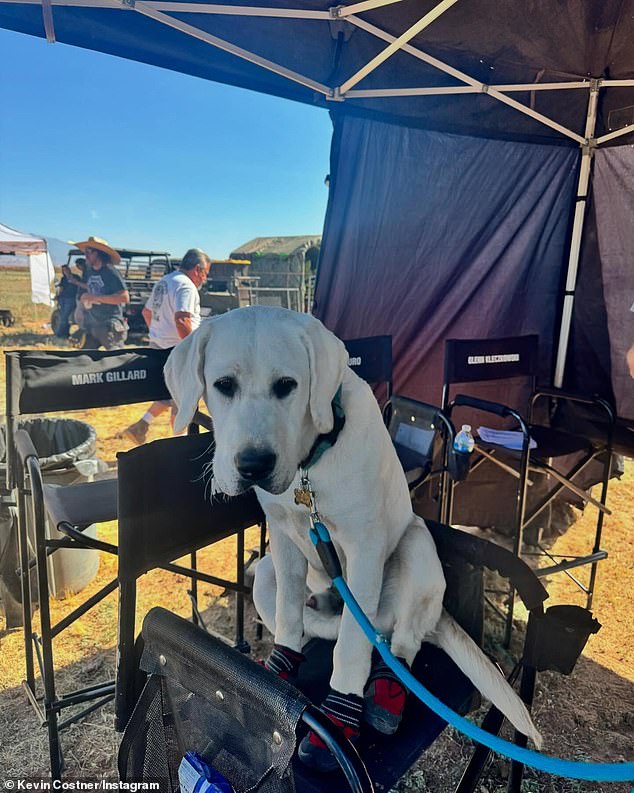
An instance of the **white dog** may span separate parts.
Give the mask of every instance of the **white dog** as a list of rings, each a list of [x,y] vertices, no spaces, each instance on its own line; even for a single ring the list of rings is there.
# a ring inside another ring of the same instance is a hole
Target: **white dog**
[[[442,608],[445,581],[433,540],[423,520],[413,514],[407,483],[371,388],[348,367],[345,345],[313,317],[281,309],[252,307],[232,311],[204,323],[172,351],[165,368],[166,383],[178,406],[175,431],[185,429],[203,397],[213,418],[216,444],[213,465],[214,487],[231,496],[254,486],[269,524],[272,566],[266,557],[257,567],[254,591],[255,607],[280,646],[300,656],[303,644],[313,635],[336,640],[331,685],[334,692],[361,698],[371,669],[371,648],[347,607],[341,615],[315,608],[324,601],[322,596],[307,603],[307,593],[324,593],[330,585],[309,536],[309,509],[295,502],[293,490],[299,486],[299,469],[318,437],[333,430],[333,400],[340,387],[345,423],[336,441],[308,471],[320,513],[328,528],[342,564],[344,577],[366,615],[391,639],[391,650],[411,664],[424,639],[442,648],[490,701],[522,732],[539,745],[541,739],[522,701],[472,640]]]

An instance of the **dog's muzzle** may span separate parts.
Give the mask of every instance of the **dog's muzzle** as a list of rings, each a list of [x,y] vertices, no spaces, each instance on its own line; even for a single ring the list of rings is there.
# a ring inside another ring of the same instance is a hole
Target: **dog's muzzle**
[[[235,455],[234,461],[237,471],[242,479],[251,484],[259,484],[264,482],[269,479],[275,468],[277,461],[277,456],[271,449],[258,449],[250,447],[243,450]]]

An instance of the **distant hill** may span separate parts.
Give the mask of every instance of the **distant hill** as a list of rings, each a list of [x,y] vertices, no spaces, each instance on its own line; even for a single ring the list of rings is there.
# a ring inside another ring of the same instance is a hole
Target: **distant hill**
[[[51,256],[54,266],[59,267],[67,262],[68,251],[72,248],[68,243],[56,238],[50,237],[43,237],[46,239],[49,252]],[[24,256],[18,256],[0,255],[0,266],[24,267],[28,267],[28,257]],[[41,236],[41,235],[30,232],[36,236]]]

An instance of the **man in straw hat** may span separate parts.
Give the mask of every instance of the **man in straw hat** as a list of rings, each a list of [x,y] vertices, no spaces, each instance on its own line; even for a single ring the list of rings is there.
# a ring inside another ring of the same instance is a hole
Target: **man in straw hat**
[[[124,318],[122,306],[130,302],[129,294],[122,278],[114,266],[120,262],[120,255],[105,240],[91,236],[87,240],[73,244],[85,253],[86,267],[85,281],[87,288],[80,298],[80,302],[85,312],[83,324],[86,334],[85,348],[98,348],[102,346],[108,349],[114,349],[123,345],[127,337],[127,324]]]

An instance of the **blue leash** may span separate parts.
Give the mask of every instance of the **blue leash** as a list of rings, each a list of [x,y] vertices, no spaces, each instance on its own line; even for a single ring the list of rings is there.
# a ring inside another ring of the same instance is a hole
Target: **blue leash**
[[[427,706],[455,729],[488,748],[508,758],[541,771],[567,778],[592,781],[619,782],[634,782],[634,763],[599,763],[566,760],[562,758],[548,756],[516,745],[484,730],[458,714],[429,692],[391,652],[388,641],[371,623],[359,605],[342,576],[341,566],[327,528],[321,520],[314,503],[314,498],[307,476],[302,472],[302,491],[306,493],[310,502],[311,522],[310,536],[326,572],[371,644],[376,648],[383,660],[410,691]]]

